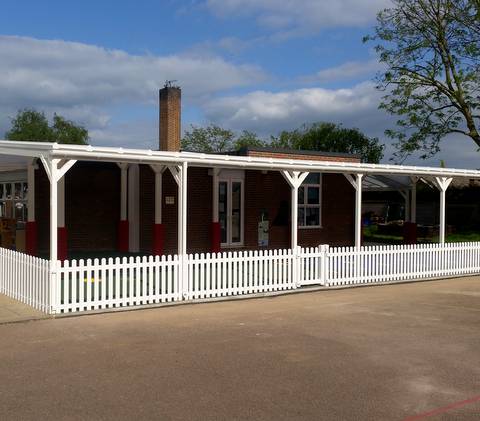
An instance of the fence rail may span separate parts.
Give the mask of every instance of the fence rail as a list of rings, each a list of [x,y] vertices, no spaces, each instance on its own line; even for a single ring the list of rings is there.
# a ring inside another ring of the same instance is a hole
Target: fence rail
[[[22,302],[44,312],[50,312],[50,286],[49,261],[0,247],[0,293]]]
[[[50,265],[48,261],[0,248],[0,292],[46,312],[75,312],[201,299],[286,290],[308,285],[335,286],[437,278],[455,275],[480,274],[480,242],[466,243],[430,244],[390,246],[332,247],[325,245],[313,248],[250,251],[197,254],[190,254],[186,256],[139,257],[65,261],[57,266],[56,273],[50,273]]]

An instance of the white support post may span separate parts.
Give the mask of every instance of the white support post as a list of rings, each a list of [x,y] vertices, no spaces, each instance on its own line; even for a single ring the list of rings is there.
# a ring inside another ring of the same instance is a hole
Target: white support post
[[[219,220],[219,198],[218,200],[219,192],[219,188],[218,181],[220,170],[219,168],[213,168],[212,179],[213,184],[212,188],[213,194],[212,218],[212,223],[217,223]]]
[[[178,245],[177,249],[180,262],[180,267],[182,291],[184,298],[188,298],[188,290],[187,253],[187,190],[188,192],[187,183],[187,172],[188,164],[185,162],[176,166],[170,166],[168,167],[177,184],[178,190]]]
[[[57,179],[58,175],[58,170],[57,166],[59,161],[58,159],[53,159],[48,162],[49,168],[47,172],[49,174],[50,182],[50,312],[54,315],[58,303],[56,302],[57,278],[58,252],[58,230],[57,226],[58,222],[58,208],[57,210],[58,202],[58,183]]]
[[[155,224],[162,224],[162,185],[163,173],[166,168],[165,166],[152,164],[151,167],[155,174],[155,201],[154,199],[155,205]]]
[[[294,285],[300,286],[299,271],[299,262],[300,262],[298,250],[298,189],[309,174],[309,172],[290,171],[284,170],[280,172],[291,187],[291,248],[294,260],[292,275]]]
[[[56,302],[57,292],[58,244],[58,235],[59,213],[58,201],[59,197],[59,185],[61,181],[63,185],[63,178],[69,169],[75,164],[76,160],[68,160],[52,159],[41,156],[41,159],[50,182],[50,313],[54,315],[58,303]],[[63,216],[62,214],[64,224],[64,213]]]
[[[129,163],[118,163],[118,165],[121,170],[121,193],[120,202],[121,200],[120,207],[120,221],[127,221],[127,208],[128,204],[127,200],[128,194],[128,171]]]
[[[57,188],[58,206],[58,218],[57,222],[58,224],[58,228],[64,228],[65,226],[65,179],[63,176],[58,182]]]
[[[27,195],[27,218],[28,222],[35,222],[35,170],[37,166],[35,158],[28,164],[27,171],[27,182],[28,186]]]
[[[410,190],[406,189],[404,190],[399,190],[399,192],[402,196],[404,199],[405,206],[404,209],[405,209],[404,216],[404,221],[406,222],[410,222],[411,219],[410,214]]]
[[[291,218],[292,222],[291,227],[291,247],[293,252],[297,249],[298,243],[298,189],[309,174],[309,172],[290,171],[284,170],[281,173],[286,180],[289,184],[291,188]]]
[[[436,182],[438,187],[440,191],[440,215],[439,238],[439,244],[445,244],[446,228],[446,192],[453,178],[443,177],[436,177]]]
[[[417,187],[418,177],[411,177],[411,207],[410,209],[411,215],[410,219],[412,223],[416,223],[417,203],[417,196],[416,191],[417,193]]]
[[[181,210],[181,222],[182,228],[181,253],[184,257],[187,253],[187,189],[188,191],[187,184],[187,170],[188,166],[187,162],[183,162],[181,169],[181,182],[182,186],[181,190],[182,196],[181,205],[182,203]]]
[[[360,249],[362,240],[362,185],[363,173],[358,173],[354,175],[350,174],[344,174],[344,175],[354,188],[356,193],[355,198],[355,247]]]

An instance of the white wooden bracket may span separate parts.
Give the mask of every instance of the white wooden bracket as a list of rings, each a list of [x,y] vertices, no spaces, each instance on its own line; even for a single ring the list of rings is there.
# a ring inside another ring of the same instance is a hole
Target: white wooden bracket
[[[128,163],[120,162],[122,163],[117,163],[117,166],[122,170],[126,170],[128,169],[130,164]]]
[[[58,182],[72,167],[78,160],[61,159],[55,158],[51,159],[46,157],[42,155],[40,158],[50,182],[54,181]],[[51,165],[56,167],[55,176],[55,180],[52,180],[52,176]]]
[[[181,172],[182,170],[182,166],[180,165],[176,166],[168,166],[168,168],[175,180],[178,186],[180,186],[182,182],[182,176]]]
[[[162,173],[168,168],[164,165],[158,164],[150,164],[150,168],[153,170],[155,174],[160,173]]]
[[[281,172],[283,176],[292,188],[298,189],[309,174],[309,172],[292,171],[288,170],[282,170]]]
[[[358,190],[357,176],[361,181],[363,174],[362,173],[354,174],[350,174],[344,173],[345,178],[348,180],[355,190]]]
[[[442,177],[435,177],[435,179],[437,186],[440,191],[446,191],[448,188],[453,179],[454,178]]]

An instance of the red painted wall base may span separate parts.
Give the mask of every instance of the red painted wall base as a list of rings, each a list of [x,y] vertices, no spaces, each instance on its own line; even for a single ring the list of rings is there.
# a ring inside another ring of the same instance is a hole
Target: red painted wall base
[[[221,234],[220,223],[218,222],[212,222],[211,227],[211,252],[213,253],[217,253],[221,251]]]
[[[57,252],[58,260],[63,261],[67,259],[68,258],[67,243],[67,229],[64,227],[58,227],[58,250]]]
[[[404,243],[407,244],[416,244],[417,242],[417,224],[412,222],[405,222],[403,227],[404,239]]]
[[[37,240],[37,222],[35,221],[30,221],[32,222],[27,222],[26,227],[26,253],[32,256],[37,256],[38,251]]]
[[[155,255],[163,255],[164,251],[164,225],[162,224],[154,224],[153,231],[153,238],[152,253]]]
[[[129,250],[129,224],[128,220],[120,220],[118,226],[118,251],[123,252],[128,252]]]

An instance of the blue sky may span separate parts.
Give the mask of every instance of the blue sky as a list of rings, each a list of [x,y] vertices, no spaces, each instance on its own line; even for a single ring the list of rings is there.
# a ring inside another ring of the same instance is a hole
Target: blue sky
[[[68,2],[64,1],[3,1],[0,17],[0,136],[8,127],[10,118],[18,109],[32,106],[50,115],[57,112],[83,124],[90,130],[92,144],[156,148],[158,132],[158,90],[167,79],[177,79],[183,90],[183,125],[215,123],[234,130],[251,129],[265,137],[315,121],[332,121],[359,128],[387,143],[387,159],[392,149],[382,132],[395,121],[377,109],[380,94],[374,89],[372,78],[381,69],[369,45],[362,44],[361,37],[371,30],[377,10],[388,5],[388,0],[282,0],[236,0],[96,1]],[[442,157],[448,166],[477,167],[476,151],[469,139],[457,138],[445,143],[442,153],[425,164],[436,166]],[[409,162],[418,163],[413,156]]]

